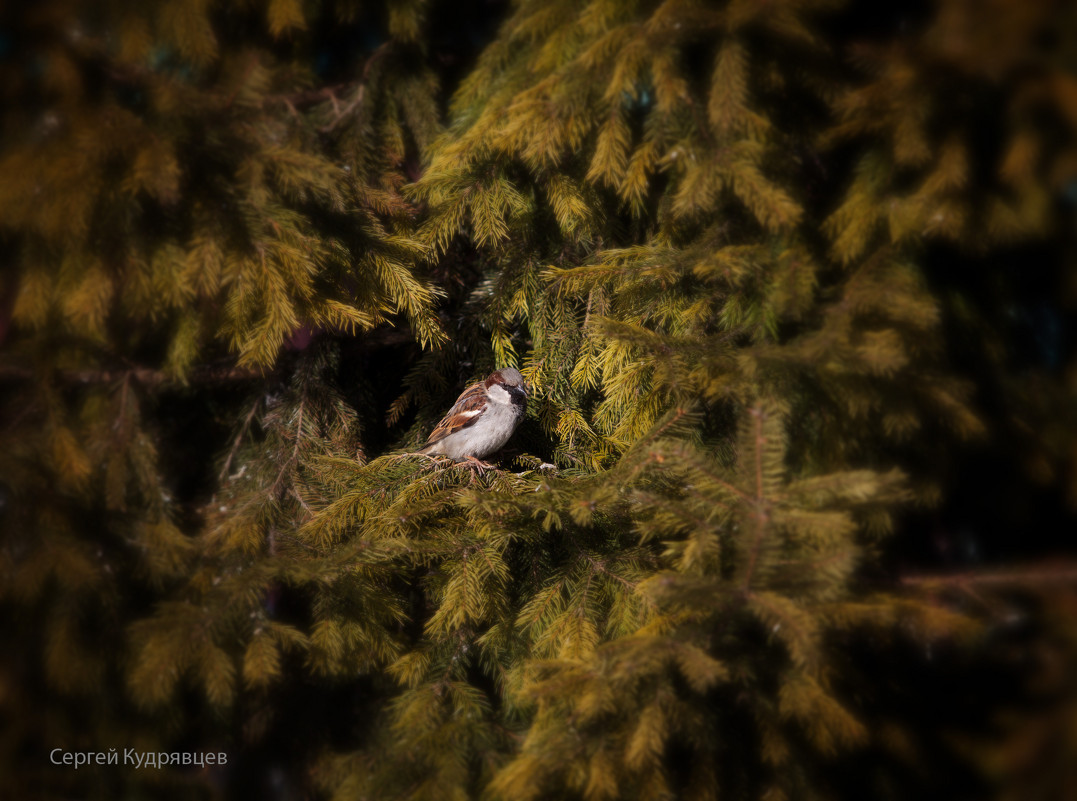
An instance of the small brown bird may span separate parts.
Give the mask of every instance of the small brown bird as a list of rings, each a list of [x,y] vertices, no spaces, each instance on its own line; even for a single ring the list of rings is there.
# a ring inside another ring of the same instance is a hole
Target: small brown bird
[[[440,454],[458,460],[464,459],[487,466],[481,460],[504,446],[524,416],[527,402],[527,389],[522,376],[516,368],[508,367],[492,373],[489,377],[466,388],[446,415],[433,430],[426,445],[419,452],[427,455]]]

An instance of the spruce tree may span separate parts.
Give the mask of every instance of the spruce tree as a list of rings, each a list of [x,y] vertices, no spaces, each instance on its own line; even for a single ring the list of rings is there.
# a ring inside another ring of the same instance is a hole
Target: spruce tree
[[[1077,183],[1074,13],[1054,2],[865,7],[837,2],[519,0],[509,8],[429,2],[53,3],[5,11],[0,222],[12,266],[4,283],[2,587],[0,702],[5,710],[0,786],[11,797],[311,797],[339,799],[637,799],[935,797],[1063,798],[1074,785],[1074,567],[1039,563],[1077,493],[1073,399],[1073,188]],[[530,384],[529,416],[490,470],[414,453],[466,383],[511,364]],[[1029,512],[1026,547],[984,539],[997,568],[923,549],[926,529],[958,519],[995,484],[1046,511]],[[126,749],[140,754],[225,753],[224,765],[125,765]],[[112,750],[120,764],[57,765],[56,754]],[[962,478],[981,455],[1007,460],[1001,479]],[[951,693],[954,675],[981,692]]]

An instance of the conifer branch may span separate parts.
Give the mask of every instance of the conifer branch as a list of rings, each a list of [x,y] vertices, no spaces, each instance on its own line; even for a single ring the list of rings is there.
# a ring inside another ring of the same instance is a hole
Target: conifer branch
[[[567,579],[562,577],[557,583],[555,587],[546,592],[544,599],[540,607],[532,614],[525,619],[521,617],[521,621],[526,620],[527,624],[531,626],[537,625],[545,616],[547,609],[554,600],[560,596],[563,590]]]
[[[612,572],[605,567],[604,561],[597,561],[574,541],[573,545],[579,555],[583,557],[592,567],[592,572],[600,573],[609,577],[619,582],[628,589],[634,591],[637,585],[637,582],[631,582]]]

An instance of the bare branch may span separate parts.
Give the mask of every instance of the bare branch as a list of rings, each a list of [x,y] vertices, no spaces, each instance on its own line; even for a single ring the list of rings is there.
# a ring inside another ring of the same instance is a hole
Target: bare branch
[[[228,475],[233,461],[252,422],[260,407],[263,399],[259,397],[252,406],[241,427],[240,430],[234,440],[232,447],[219,475],[219,481],[223,482]]]
[[[181,383],[173,373],[151,368],[135,367],[119,369],[56,370],[50,374],[66,384],[99,384],[133,380],[145,386],[157,386]],[[186,376],[187,382],[202,383],[219,383],[260,379],[267,373],[256,369],[234,367],[200,366],[192,369]],[[0,382],[30,381],[41,373],[33,369],[11,365],[0,365]]]
[[[372,67],[387,54],[390,48],[391,41],[387,41],[379,46],[366,61],[354,98],[343,108],[337,108],[336,94],[329,94],[334,106],[334,118],[328,123],[319,129],[322,133],[329,133],[363,103],[366,93],[367,83]]]
[[[900,581],[903,585],[928,589],[954,588],[962,589],[970,586],[989,587],[1028,587],[1032,588],[1072,584],[1077,585],[1077,562],[1059,560],[1055,562],[1048,562],[1007,568],[946,574],[909,575],[901,577]]]

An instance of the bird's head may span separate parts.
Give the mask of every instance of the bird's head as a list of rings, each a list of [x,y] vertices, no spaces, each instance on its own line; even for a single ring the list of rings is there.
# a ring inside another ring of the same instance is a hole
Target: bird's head
[[[519,370],[513,367],[505,367],[492,373],[484,382],[487,390],[494,386],[499,386],[512,397],[524,400],[528,397],[528,387]]]

